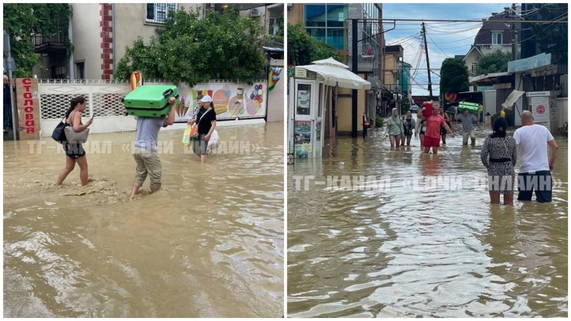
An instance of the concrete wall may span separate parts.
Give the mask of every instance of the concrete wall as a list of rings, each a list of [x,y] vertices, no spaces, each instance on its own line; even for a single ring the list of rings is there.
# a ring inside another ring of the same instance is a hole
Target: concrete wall
[[[113,4],[114,10],[114,34],[115,38],[114,59],[115,66],[126,53],[126,48],[132,46],[132,43],[139,38],[148,43],[152,37],[157,35],[156,32],[158,28],[162,28],[161,24],[151,23],[145,22],[146,12],[146,4],[142,3],[118,3]],[[177,3],[177,10],[181,8],[188,12],[191,10],[202,14],[202,4],[182,3]]]
[[[397,59],[398,59],[397,54],[385,53],[384,58],[384,85],[388,87],[388,90],[395,91],[398,78],[398,74]]]
[[[267,122],[276,122],[284,120],[284,102],[285,88],[287,80],[287,70],[284,68],[281,73],[281,77],[274,89],[269,92],[268,102],[267,109]],[[283,66],[284,62],[283,60],[272,60],[271,65],[274,66]]]
[[[343,135],[351,134],[352,130],[352,100],[351,95],[352,91],[351,89],[339,88],[338,93],[337,117],[338,125],[337,129],[339,134],[345,134]],[[357,90],[358,96],[357,129],[360,133],[363,129],[362,115],[365,111],[365,90]]]
[[[483,97],[484,113],[484,114],[489,113],[493,116],[497,111],[496,110],[496,98],[497,100],[496,90],[490,90],[482,92]]]
[[[102,62],[101,55],[102,51],[100,47],[100,17],[99,12],[100,8],[100,4],[92,4],[72,3],[72,22],[73,44],[73,59],[74,69],[77,62],[84,62],[85,66],[85,79],[100,79],[102,73],[101,66]]]
[[[304,4],[296,3],[294,4],[288,4],[287,7],[287,23],[292,25],[299,24],[303,24],[303,14],[304,16],[303,8]]]
[[[101,66],[102,62],[101,54],[102,54],[100,33],[101,29],[100,4],[94,4],[74,3],[72,6],[73,13],[72,18],[72,25],[74,53],[73,52],[74,63],[81,62],[85,62],[85,79],[100,79],[102,74]],[[132,45],[134,41],[141,37],[146,43],[155,35],[157,28],[161,28],[162,24],[153,24],[145,22],[146,12],[146,4],[142,3],[117,3],[112,5],[113,19],[112,25],[113,29],[112,34],[114,38],[113,59],[114,67],[124,55],[127,47]],[[187,11],[191,10],[198,11],[202,14],[202,4],[182,3],[178,3],[177,9],[182,8]]]
[[[469,75],[471,76],[475,76],[477,74],[475,70],[472,69],[473,63],[477,63],[478,62],[480,57],[479,53],[475,50],[472,50],[469,55],[465,56],[464,61],[466,67],[467,67]]]
[[[551,100],[553,101],[552,111],[550,115],[551,119],[550,124],[551,122],[551,129],[553,134],[558,133],[558,129],[561,128],[568,118],[568,97],[562,97]]]

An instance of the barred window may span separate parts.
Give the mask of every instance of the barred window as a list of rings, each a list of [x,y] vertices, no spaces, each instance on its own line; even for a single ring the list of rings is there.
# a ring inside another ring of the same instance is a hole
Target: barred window
[[[169,13],[176,11],[177,7],[177,3],[146,3],[146,21],[154,23],[165,23],[168,17]]]

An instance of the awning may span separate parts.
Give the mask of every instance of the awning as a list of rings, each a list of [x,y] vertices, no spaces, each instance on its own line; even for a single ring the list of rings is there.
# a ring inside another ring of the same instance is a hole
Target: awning
[[[547,66],[551,64],[551,53],[543,53],[530,57],[522,59],[511,61],[508,62],[508,72],[522,72],[542,67]]]
[[[296,70],[301,69],[309,70],[318,74],[324,78],[324,84],[331,86],[338,86],[343,88],[356,89],[371,89],[371,83],[357,75],[347,69],[349,67],[331,58],[322,60],[314,61],[312,65],[296,66]]]
[[[329,65],[342,68],[349,69],[349,66],[346,65],[338,61],[331,57],[326,59],[313,61],[312,64],[323,65]]]
[[[502,103],[502,107],[506,108],[507,109],[511,109],[513,106],[517,101],[525,92],[523,91],[513,90],[510,94],[506,99],[504,103]]]
[[[480,75],[472,77],[469,77],[469,82],[471,83],[486,82],[490,82],[492,79],[497,78],[504,77],[512,75],[512,73],[510,72],[501,72],[499,73],[492,73]]]

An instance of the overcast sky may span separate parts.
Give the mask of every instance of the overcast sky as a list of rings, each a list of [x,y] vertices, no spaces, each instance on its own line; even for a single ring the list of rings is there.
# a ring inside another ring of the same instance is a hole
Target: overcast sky
[[[430,65],[433,70],[431,74],[433,86],[433,94],[438,95],[439,74],[442,61],[446,58],[466,54],[482,24],[474,22],[457,23],[439,22],[426,22],[428,48]],[[482,3],[478,4],[450,4],[446,3],[440,4],[408,4],[386,3],[383,6],[383,18],[448,19],[478,19],[487,18],[494,12],[501,12],[504,8],[512,5],[507,3],[501,4]],[[412,95],[428,95],[427,85],[428,81],[425,54],[420,55],[420,45],[422,40],[420,36],[421,22],[397,22],[395,29],[385,33],[386,44],[401,44],[404,49],[404,61],[412,65],[411,75],[417,65],[418,67],[413,79]],[[384,23],[385,30],[392,28],[392,23]]]

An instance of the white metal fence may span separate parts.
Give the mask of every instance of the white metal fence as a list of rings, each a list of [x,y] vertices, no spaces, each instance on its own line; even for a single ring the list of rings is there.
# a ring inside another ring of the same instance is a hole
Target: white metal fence
[[[93,116],[96,118],[90,130],[94,133],[101,132],[127,131],[134,130],[136,123],[133,117],[126,116],[124,107],[121,100],[130,90],[129,84],[125,82],[121,82],[102,80],[38,80],[38,89],[41,119],[40,123],[42,136],[49,136],[57,124],[64,116],[66,111],[70,106],[71,99],[78,96],[86,97],[87,109],[83,116],[87,117]]]
[[[89,131],[94,133],[131,131],[136,129],[136,121],[134,117],[127,115],[121,99],[130,92],[129,84],[125,82],[102,80],[38,80],[38,98],[40,105],[40,124],[42,136],[49,136],[55,127],[64,116],[72,98],[82,96],[86,98],[87,108],[84,117],[94,116],[95,120]],[[213,81],[208,83],[198,84],[192,88],[183,84],[178,87],[184,104],[177,109],[177,121],[185,121],[189,116],[191,111],[195,106],[197,92],[202,92],[213,96],[215,105],[226,106],[227,108],[222,107],[222,113],[217,116],[221,119],[231,119],[260,118],[266,115],[267,99],[265,91],[257,88],[265,88],[266,82],[260,82],[249,85],[218,81]],[[145,84],[167,84],[163,82],[145,80]]]

